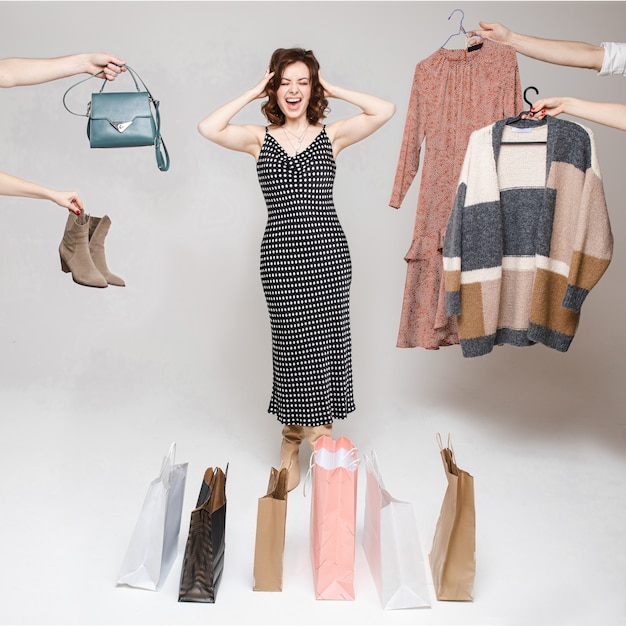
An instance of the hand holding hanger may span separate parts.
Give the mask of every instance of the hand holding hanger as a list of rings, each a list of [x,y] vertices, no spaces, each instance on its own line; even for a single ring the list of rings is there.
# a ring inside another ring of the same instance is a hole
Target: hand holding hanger
[[[592,69],[600,71],[603,63],[604,51],[602,46],[583,42],[548,39],[518,33],[499,23],[488,23],[479,21],[480,29],[472,30],[467,34],[474,39],[488,39],[497,43],[511,46],[519,53],[534,59],[559,65]]]
[[[518,118],[523,119],[531,118],[538,121],[542,120],[546,116],[546,112],[543,107],[538,101],[533,105],[529,100],[526,94],[530,90],[534,90],[537,96],[539,92],[537,88],[533,86],[528,86],[524,91],[523,96],[524,101],[528,105],[529,109],[527,111],[523,111]]]
[[[621,130],[626,131],[626,105],[620,103],[600,102],[590,101],[568,96],[547,97],[536,101],[532,110],[532,119],[542,120],[546,115],[554,116],[565,114]]]

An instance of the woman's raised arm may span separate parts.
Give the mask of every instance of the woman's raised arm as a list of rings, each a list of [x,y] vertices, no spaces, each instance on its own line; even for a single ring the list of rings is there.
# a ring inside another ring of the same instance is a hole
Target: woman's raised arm
[[[198,125],[198,131],[206,139],[226,148],[251,154],[257,158],[262,140],[261,126],[252,125],[239,125],[231,123],[232,118],[248,104],[265,96],[265,89],[268,81],[273,76],[273,72],[268,71],[256,86],[229,102],[223,105],[205,117]]]

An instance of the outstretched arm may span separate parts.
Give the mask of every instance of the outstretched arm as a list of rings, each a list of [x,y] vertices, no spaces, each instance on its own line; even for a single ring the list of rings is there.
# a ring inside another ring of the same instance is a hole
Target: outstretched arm
[[[84,205],[76,191],[59,191],[44,187],[35,183],[29,182],[6,173],[0,172],[0,196],[13,196],[40,199],[47,199],[79,215]]]
[[[198,131],[206,139],[226,148],[251,154],[257,159],[262,141],[261,127],[252,125],[237,125],[231,123],[232,118],[248,104],[265,96],[265,89],[268,81],[275,73],[267,71],[257,85],[231,101],[223,105],[205,117],[198,125]]]
[[[56,58],[10,58],[0,59],[0,87],[9,87],[33,85],[52,81],[61,78],[83,73],[95,74],[103,70],[105,79],[113,80],[124,70],[125,62],[117,57],[107,53],[82,53]]]
[[[327,128],[335,156],[343,149],[365,138],[373,133],[383,125],[394,115],[396,108],[394,104],[379,97],[331,85],[320,76],[320,81],[326,92],[326,96],[343,100],[360,108],[363,112],[352,117],[329,124]]]
[[[556,116],[563,113],[614,128],[626,131],[626,105],[614,103],[599,103],[571,97],[549,97],[537,100],[531,110],[538,112],[533,115],[534,119],[541,119],[546,115]]]
[[[482,30],[474,30],[469,33],[470,37],[477,36],[496,42],[512,46],[517,52],[534,59],[560,65],[590,69],[601,70],[604,56],[603,46],[580,42],[545,39],[517,33],[498,23],[478,22]]]

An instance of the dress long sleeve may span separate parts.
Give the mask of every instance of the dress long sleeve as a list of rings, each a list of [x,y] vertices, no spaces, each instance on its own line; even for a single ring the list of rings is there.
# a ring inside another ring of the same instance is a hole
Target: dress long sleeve
[[[389,204],[396,209],[400,207],[421,167],[421,178],[413,234],[410,246],[404,257],[408,263],[397,346],[402,347],[420,347],[431,349],[458,344],[456,319],[446,314],[442,259],[443,240],[454,201],[460,171],[471,132],[505,117],[518,114],[521,109],[522,99],[516,53],[513,48],[485,40],[481,48],[474,51],[439,49],[415,67],[398,162]]]
[[[418,66],[415,71],[411,89],[401,146],[392,192],[389,204],[392,208],[400,208],[409,189],[418,172],[420,162],[421,148],[425,135],[425,120],[420,103],[420,67]]]

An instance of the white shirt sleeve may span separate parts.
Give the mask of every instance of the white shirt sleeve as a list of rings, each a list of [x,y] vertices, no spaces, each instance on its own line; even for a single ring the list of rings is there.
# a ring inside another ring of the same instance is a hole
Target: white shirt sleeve
[[[626,43],[604,42],[601,44],[604,49],[603,65],[597,76],[616,75],[622,75],[626,76]]]

